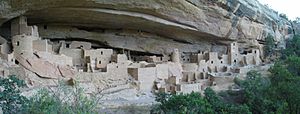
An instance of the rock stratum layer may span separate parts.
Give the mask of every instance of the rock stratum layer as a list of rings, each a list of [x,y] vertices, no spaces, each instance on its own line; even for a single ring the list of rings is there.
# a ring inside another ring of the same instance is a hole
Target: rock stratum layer
[[[261,4],[255,0],[166,0],[115,0],[49,0],[45,1],[37,0],[2,0],[0,3],[0,25],[18,16],[23,15],[27,16],[29,24],[48,25],[61,25],[84,28],[85,30],[106,29],[129,29],[152,34],[159,39],[161,37],[170,39],[181,44],[174,44],[169,47],[183,47],[190,46],[190,48],[185,50],[193,51],[191,44],[195,46],[201,45],[204,50],[215,48],[211,45],[203,46],[207,44],[225,41],[230,41],[234,40],[248,44],[247,46],[258,46],[257,42],[262,43],[267,35],[272,35],[276,41],[280,42],[288,37],[288,35],[293,34],[293,29],[291,25],[286,19],[279,17],[278,13]],[[149,45],[153,45],[153,43],[142,45],[135,47],[130,45],[125,46],[115,43],[111,43],[110,39],[92,38],[92,34],[85,34],[83,38],[89,39],[99,40],[112,47],[123,48],[140,51],[150,52],[158,54],[167,52],[171,49],[158,51],[157,48],[149,49]],[[55,38],[61,38],[74,37],[70,31],[65,31],[59,36],[55,36]],[[43,36],[54,38],[54,35],[44,34],[40,34]],[[202,43],[207,41],[209,43]]]

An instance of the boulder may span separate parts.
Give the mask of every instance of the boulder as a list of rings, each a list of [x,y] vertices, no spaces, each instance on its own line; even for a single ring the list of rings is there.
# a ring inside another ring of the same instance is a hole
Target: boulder
[[[60,77],[71,77],[75,76],[76,71],[71,67],[70,66],[62,65],[55,64],[43,59],[34,57],[30,58],[27,58],[21,55],[20,55],[16,57],[16,59],[19,63],[22,66],[28,70],[35,73],[36,74],[40,77],[44,78],[55,79],[59,78]]]

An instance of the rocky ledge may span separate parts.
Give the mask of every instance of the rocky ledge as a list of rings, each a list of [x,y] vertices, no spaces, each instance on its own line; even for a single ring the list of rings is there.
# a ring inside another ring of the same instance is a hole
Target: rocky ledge
[[[0,24],[7,22],[11,19],[23,15],[27,16],[29,24],[50,25],[62,25],[92,29],[127,29],[140,31],[160,36],[161,37],[175,40],[185,44],[200,44],[205,41],[221,41],[219,42],[236,40],[248,44],[247,46],[258,46],[259,43],[262,43],[267,35],[273,35],[275,40],[279,42],[293,34],[293,29],[290,23],[285,19],[280,17],[278,13],[261,4],[255,0],[170,0],[172,1],[158,0],[145,1],[143,0],[84,0],[49,0],[45,1],[37,0],[2,0],[0,3]],[[139,51],[146,51],[155,52],[156,49],[136,49]],[[119,48],[136,48],[128,46],[116,46]],[[204,48],[209,49],[212,47],[205,47]],[[104,39],[95,39],[102,41]],[[115,43],[110,45],[114,47]],[[66,35],[60,37],[67,37]],[[147,46],[141,46],[144,48]]]

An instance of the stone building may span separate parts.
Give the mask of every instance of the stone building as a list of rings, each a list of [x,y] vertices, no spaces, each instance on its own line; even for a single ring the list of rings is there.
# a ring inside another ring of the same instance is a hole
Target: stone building
[[[111,81],[108,84],[109,86],[127,83],[131,80],[134,86],[141,92],[165,92],[178,93],[203,92],[204,89],[209,86],[221,86],[223,77],[232,79],[236,74],[246,72],[245,67],[250,66],[256,66],[261,64],[260,55],[260,49],[250,49],[245,53],[239,53],[238,42],[233,42],[228,45],[228,49],[226,54],[221,54],[217,52],[210,52],[208,51],[196,53],[192,52],[182,52],[178,49],[173,49],[173,51],[170,55],[166,54],[162,55],[144,55],[142,54],[131,56],[130,53],[122,54],[118,53],[116,50],[107,48],[92,48],[92,42],[84,41],[78,41],[60,40],[56,42],[40,38],[37,27],[35,26],[28,26],[25,17],[21,17],[16,19],[11,23],[12,49],[7,46],[5,41],[1,41],[1,57],[7,60],[21,65],[42,77],[48,78],[73,77],[77,74],[77,77],[86,78],[86,76],[91,76],[95,82]],[[9,50],[13,50],[13,54],[8,54]],[[5,72],[1,73],[5,75],[9,73]],[[103,80],[97,80],[101,78]]]

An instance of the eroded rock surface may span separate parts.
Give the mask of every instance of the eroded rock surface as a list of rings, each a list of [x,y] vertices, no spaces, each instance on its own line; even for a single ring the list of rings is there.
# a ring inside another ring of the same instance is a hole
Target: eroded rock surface
[[[149,1],[139,0],[113,0],[115,1],[107,0],[50,0],[46,1],[34,0],[29,1],[25,0],[4,0],[0,2],[1,6],[0,15],[0,23],[3,23],[13,18],[22,15],[28,16],[30,24],[65,25],[87,27],[113,29],[130,29],[143,31],[174,39],[178,39],[192,44],[195,41],[206,39],[211,40],[237,40],[242,41],[247,39],[256,40],[263,40],[269,34],[275,36],[276,41],[280,41],[286,38],[288,34],[291,34],[292,27],[288,21],[279,17],[278,13],[262,5],[255,0],[224,0],[214,1],[192,0],[174,0],[170,1],[154,0]]]

